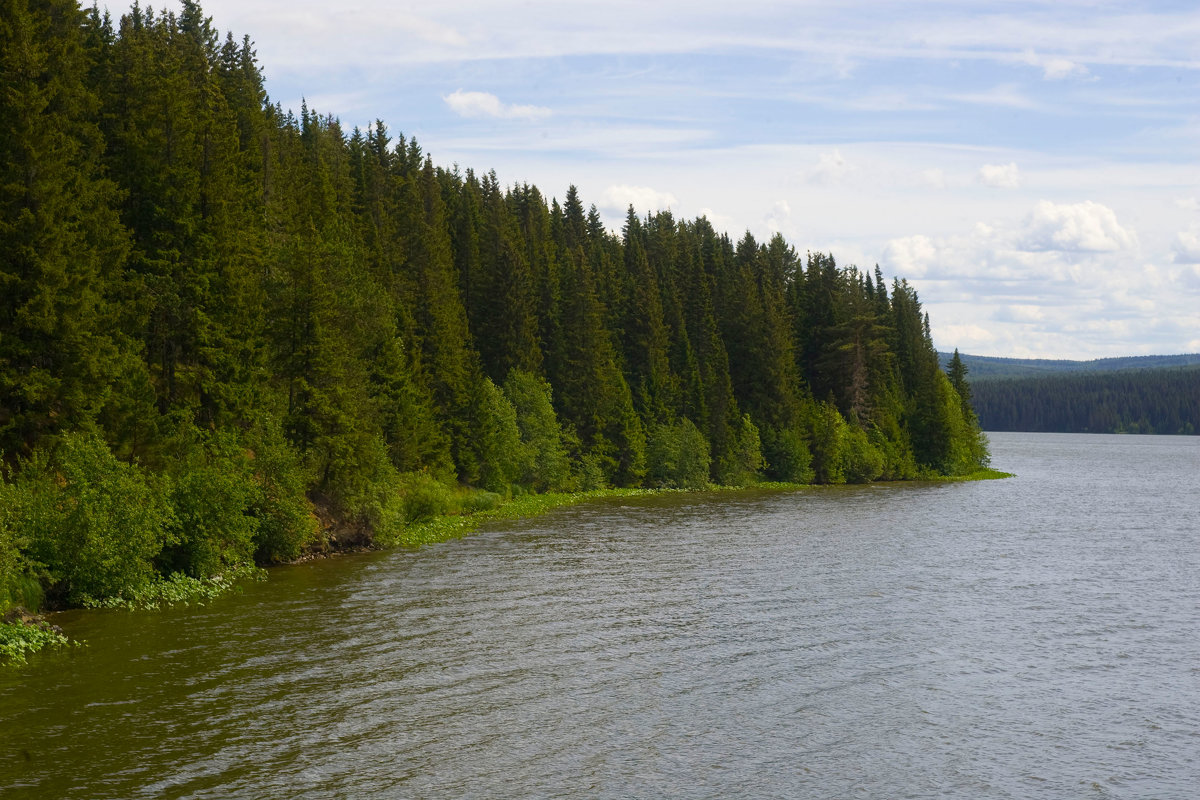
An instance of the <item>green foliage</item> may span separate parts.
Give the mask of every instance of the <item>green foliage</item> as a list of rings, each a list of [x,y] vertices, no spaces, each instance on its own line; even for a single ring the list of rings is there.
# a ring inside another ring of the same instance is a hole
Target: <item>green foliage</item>
[[[308,479],[298,454],[286,443],[275,426],[267,425],[262,430],[254,447],[253,472],[258,488],[250,511],[258,520],[253,542],[255,562],[259,564],[283,563],[300,557],[305,546],[315,541],[320,531],[320,524],[305,493]]]
[[[647,480],[651,486],[666,488],[703,489],[709,485],[710,456],[709,445],[704,436],[690,419],[684,418],[673,423],[657,425],[652,431],[647,444]]]
[[[762,452],[762,446],[759,431],[748,414],[744,414],[736,427],[732,431],[732,446],[729,453],[719,460],[717,466],[718,483],[733,486],[743,486],[753,484],[761,478],[760,472],[766,465]]]
[[[766,473],[771,480],[792,483],[808,484],[814,480],[813,457],[803,432],[796,427],[779,430],[768,427],[762,431],[763,454],[767,464]]]
[[[169,502],[174,512],[167,528],[167,544],[155,560],[158,571],[165,575],[179,572],[194,578],[206,578],[253,561],[260,520],[253,512],[260,501],[261,488],[254,478],[251,460],[231,435],[218,434],[181,443],[170,474]]]
[[[840,454],[841,462],[841,472],[847,483],[865,483],[878,479],[883,473],[885,466],[885,456],[871,442],[866,432],[853,425],[847,425],[842,434]]]
[[[250,564],[242,563],[233,566],[221,573],[201,578],[185,575],[176,571],[165,578],[159,578],[125,596],[106,597],[101,599],[89,598],[83,605],[94,608],[115,608],[151,610],[178,605],[201,605],[231,591],[242,581],[247,579],[264,580],[266,573]]]
[[[530,460],[530,448],[523,442],[514,407],[507,397],[489,378],[483,377],[478,383],[473,405],[474,437],[472,445],[475,456],[478,484],[489,491],[506,493]]]
[[[806,421],[812,456],[812,467],[816,483],[825,484],[837,484],[844,483],[846,479],[844,470],[846,462],[843,453],[843,442],[847,427],[845,421],[832,403],[819,403],[808,409]]]
[[[323,526],[360,544],[419,539],[413,528],[452,515],[474,517],[513,494],[608,487],[746,485],[762,479],[825,483],[972,473],[988,461],[960,359],[942,376],[918,295],[907,283],[837,265],[831,255],[810,254],[805,265],[784,238],[732,240],[706,220],[629,214],[618,236],[571,186],[562,205],[528,185],[504,189],[495,175],[438,169],[413,139],[391,139],[382,121],[347,135],[336,118],[302,107],[298,116],[269,105],[251,43],[225,40],[191,0],[177,14],[134,7],[116,23],[65,0],[10,3],[0,30],[0,461],[10,469],[0,497],[0,605],[35,601],[44,582],[50,603],[152,595],[163,573],[175,587],[248,565],[292,560],[317,541]],[[1155,402],[1117,415],[1110,401],[1092,423],[1155,430],[1163,418],[1186,424],[1188,409]]]
[[[1200,430],[1200,366],[1189,366],[1043,374],[1017,378],[977,379],[972,385],[974,407],[981,425],[985,430],[1096,433],[1133,433],[1171,435],[1197,435]]]
[[[173,517],[165,484],[136,465],[120,462],[97,436],[65,433],[52,453],[47,447],[40,448],[19,468],[14,484],[15,526],[29,537],[29,559],[45,566],[53,594],[68,603],[78,603],[89,597],[127,596],[151,583],[155,574],[153,562],[169,539],[167,531]]]
[[[59,631],[44,624],[19,622],[0,622],[0,665],[19,663],[25,663],[27,655],[47,647],[66,646],[70,644],[66,636]]]
[[[571,467],[563,432],[552,405],[550,385],[544,380],[524,371],[511,370],[502,389],[515,411],[521,439],[521,456],[517,477],[518,483],[535,491],[556,491],[571,488]]]
[[[454,505],[452,491],[445,485],[426,473],[410,473],[402,476],[398,489],[400,500],[399,506],[405,523],[414,523],[425,522],[450,512]]]

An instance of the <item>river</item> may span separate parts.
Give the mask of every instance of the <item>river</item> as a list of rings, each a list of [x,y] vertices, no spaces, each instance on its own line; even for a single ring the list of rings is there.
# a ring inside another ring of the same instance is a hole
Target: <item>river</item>
[[[756,798],[1192,798],[1200,782],[1200,437],[992,434],[993,466],[1018,474],[1010,480],[678,495],[590,503],[423,549],[351,556],[273,570],[269,579],[205,606],[150,612],[69,612],[54,620],[87,646],[36,656],[25,666],[0,669],[0,798],[440,798],[445,797]]]

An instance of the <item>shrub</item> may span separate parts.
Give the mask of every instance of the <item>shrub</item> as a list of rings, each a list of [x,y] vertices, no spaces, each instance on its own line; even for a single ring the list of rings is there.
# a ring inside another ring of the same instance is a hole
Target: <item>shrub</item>
[[[220,573],[231,567],[252,562],[260,519],[253,513],[260,494],[259,486],[255,481],[248,456],[240,450],[232,436],[217,435],[193,443],[187,455],[179,460],[171,482],[170,499],[174,513],[169,526],[169,543],[156,561],[162,574],[181,572],[193,578],[206,578]]]
[[[490,491],[505,493],[521,471],[521,465],[529,460],[528,450],[522,442],[515,409],[503,392],[489,379],[485,377],[479,382],[474,400],[474,411],[475,423],[473,445],[478,466],[477,480],[482,487]]]
[[[308,480],[297,452],[283,439],[281,431],[275,426],[262,429],[254,448],[253,471],[258,488],[251,511],[259,520],[254,539],[254,559],[259,564],[287,562],[298,558],[306,545],[315,540],[320,532],[320,524],[306,495]]]
[[[733,486],[742,486],[752,484],[760,477],[759,472],[765,465],[762,453],[762,446],[759,431],[748,414],[744,414],[738,424],[732,428],[732,447],[718,462],[717,475],[718,481],[722,484]]]
[[[792,428],[780,430],[768,428],[763,431],[763,452],[767,465],[767,475],[774,480],[798,483],[811,483],[814,479],[814,472],[812,466],[813,456],[803,435],[799,430]]]
[[[16,526],[28,534],[31,560],[44,564],[55,595],[72,605],[93,598],[127,595],[149,584],[155,576],[153,560],[161,551],[172,515],[163,482],[147,474],[136,464],[119,462],[99,437],[85,434],[65,434],[52,454],[45,448],[36,449],[30,461],[22,464],[14,480]]]
[[[526,372],[513,369],[504,383],[503,392],[514,409],[523,448],[516,478],[519,483],[536,491],[556,491],[569,487],[571,480],[570,462],[565,444],[563,431],[552,406],[551,388],[545,380]]]
[[[708,441],[689,419],[684,418],[674,423],[656,426],[651,432],[647,445],[647,480],[653,486],[668,488],[703,489],[709,485],[709,472],[711,460]]]
[[[883,473],[885,462],[883,454],[870,443],[867,433],[856,426],[847,425],[843,432],[841,454],[841,470],[848,483],[865,483],[875,480]]]
[[[450,512],[455,507],[450,489],[427,473],[417,472],[401,476],[398,492],[400,500],[399,506],[405,523],[414,523],[425,522]]]

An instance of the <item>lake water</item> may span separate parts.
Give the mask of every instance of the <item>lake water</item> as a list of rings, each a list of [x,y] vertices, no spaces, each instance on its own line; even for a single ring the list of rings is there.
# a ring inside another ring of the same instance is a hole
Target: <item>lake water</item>
[[[0,796],[7,798],[422,798],[426,797],[1193,798],[1200,782],[1200,438],[993,434],[993,464],[1019,476],[1001,481],[669,496],[588,504],[428,548],[346,557],[271,571],[271,578],[205,607],[152,612],[70,612],[55,620],[89,645],[0,671]]]

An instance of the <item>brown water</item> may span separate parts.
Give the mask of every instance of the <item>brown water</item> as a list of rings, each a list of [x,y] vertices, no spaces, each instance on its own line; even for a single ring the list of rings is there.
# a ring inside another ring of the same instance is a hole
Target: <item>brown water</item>
[[[271,579],[205,607],[152,612],[71,612],[55,620],[89,646],[0,671],[0,798],[758,797],[1191,798],[1200,776],[1200,438],[994,434],[994,463],[1018,478],[969,484],[847,487],[788,493],[688,495],[593,503],[429,548],[349,557],[271,571]]]

